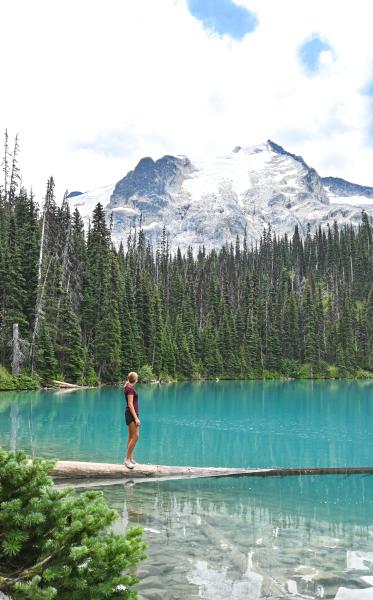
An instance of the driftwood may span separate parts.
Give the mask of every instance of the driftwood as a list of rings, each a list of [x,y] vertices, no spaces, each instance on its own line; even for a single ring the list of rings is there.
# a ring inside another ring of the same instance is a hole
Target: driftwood
[[[79,389],[83,386],[79,386],[79,385],[61,381],[55,380],[53,380],[53,384],[61,388],[72,389]]]
[[[90,462],[62,461],[58,461],[51,473],[54,478],[85,478],[89,479],[96,478],[104,479],[143,478],[163,478],[206,477],[215,477],[239,475],[245,474],[253,471],[253,469],[243,469],[207,467],[172,466],[141,464],[137,464],[134,469],[129,469],[123,464],[96,463]]]
[[[134,469],[128,469],[125,465],[119,464],[67,461],[58,461],[51,474],[56,479],[73,479],[77,480],[88,479],[114,480],[121,479],[162,479],[208,477],[221,477],[244,476],[259,477],[278,476],[343,474],[344,475],[364,473],[373,475],[373,467],[327,467],[305,468],[230,468],[208,467],[176,466],[137,464]]]

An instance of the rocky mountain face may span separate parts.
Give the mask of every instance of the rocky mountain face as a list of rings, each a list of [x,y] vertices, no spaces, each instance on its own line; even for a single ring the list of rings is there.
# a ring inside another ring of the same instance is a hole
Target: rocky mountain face
[[[113,225],[112,234],[116,242],[125,241],[130,230],[139,227],[140,222],[147,238],[155,245],[159,243],[164,225],[168,234],[171,248],[185,250],[190,246],[195,250],[203,244],[207,250],[235,241],[237,234],[242,238],[246,232],[248,243],[258,240],[264,227],[270,225],[276,234],[292,234],[297,224],[301,234],[306,235],[308,224],[313,231],[319,224],[323,227],[336,221],[341,225],[350,224],[356,226],[360,222],[362,207],[373,218],[373,188],[357,185],[338,178],[329,177],[323,178],[300,157],[288,152],[269,139],[265,144],[245,148],[237,146],[230,154],[218,157],[190,160],[184,156],[165,156],[155,161],[149,157],[141,159],[137,166],[115,185],[68,198],[72,208],[78,207],[84,219],[89,218],[95,205],[100,202],[104,205],[108,220],[112,214]]]

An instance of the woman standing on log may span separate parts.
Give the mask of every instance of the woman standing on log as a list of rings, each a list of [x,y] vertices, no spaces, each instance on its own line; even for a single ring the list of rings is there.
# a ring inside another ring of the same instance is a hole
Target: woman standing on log
[[[136,372],[130,372],[124,386],[124,392],[126,400],[126,404],[125,417],[128,428],[128,436],[127,453],[124,462],[125,466],[132,470],[137,463],[133,458],[133,452],[139,437],[139,433],[140,421],[138,417],[139,413],[138,404],[138,395],[134,387],[138,380],[138,376]]]

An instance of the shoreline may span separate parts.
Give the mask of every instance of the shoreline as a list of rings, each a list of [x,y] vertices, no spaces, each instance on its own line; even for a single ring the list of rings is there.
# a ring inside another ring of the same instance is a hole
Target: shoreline
[[[373,373],[365,372],[361,375],[358,374],[344,377],[319,376],[307,377],[289,377],[279,374],[272,377],[250,377],[246,378],[222,376],[210,377],[186,378],[162,380],[154,380],[142,383],[146,385],[164,385],[182,383],[201,382],[214,382],[218,383],[226,381],[256,382],[261,381],[273,382],[277,381],[281,382],[300,381],[368,381],[373,380]],[[41,386],[32,388],[28,387],[0,388],[0,393],[9,392],[34,391],[54,391],[62,393],[67,393],[84,390],[93,389],[98,389],[104,387],[121,387],[123,383],[114,382],[110,383],[102,383],[95,386],[84,385],[80,386],[76,384],[68,384],[61,386]]]

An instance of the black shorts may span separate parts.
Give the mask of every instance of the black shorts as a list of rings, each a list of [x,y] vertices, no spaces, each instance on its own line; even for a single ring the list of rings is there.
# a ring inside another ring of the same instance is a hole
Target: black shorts
[[[126,410],[125,415],[126,425],[128,426],[130,423],[135,421],[135,420],[131,412],[129,411],[127,412]]]

